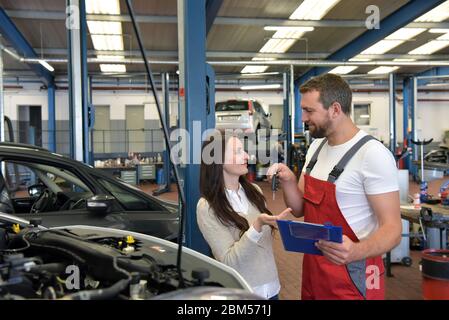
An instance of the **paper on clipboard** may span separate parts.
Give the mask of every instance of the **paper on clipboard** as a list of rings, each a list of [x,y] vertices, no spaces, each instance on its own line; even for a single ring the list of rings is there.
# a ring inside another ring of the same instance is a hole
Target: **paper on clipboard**
[[[285,250],[310,254],[322,255],[321,251],[315,247],[315,242],[322,240],[331,241],[341,243],[342,241],[342,227],[337,226],[333,226],[329,224],[322,225],[296,221],[282,220],[278,220],[277,222]]]

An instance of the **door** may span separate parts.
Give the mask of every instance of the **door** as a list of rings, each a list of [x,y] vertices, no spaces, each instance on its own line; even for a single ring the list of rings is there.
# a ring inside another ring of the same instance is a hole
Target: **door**
[[[93,149],[95,154],[102,153],[111,153],[111,133],[110,106],[95,106],[95,122],[93,134],[94,134],[93,139]]]
[[[38,146],[42,146],[42,117],[41,106],[31,106],[28,105],[24,106],[19,106],[18,118],[19,124],[19,142]]]
[[[272,125],[274,129],[282,129],[283,121],[283,105],[270,105],[269,107],[269,111],[271,114],[271,125]]]
[[[144,109],[144,105],[126,105],[126,139],[128,148],[127,149],[128,152],[134,152],[141,153],[145,151],[145,132],[144,130],[145,126]]]

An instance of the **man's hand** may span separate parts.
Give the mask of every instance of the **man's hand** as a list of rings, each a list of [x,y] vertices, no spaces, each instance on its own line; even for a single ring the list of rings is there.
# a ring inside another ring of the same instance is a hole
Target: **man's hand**
[[[259,215],[255,221],[254,220],[253,226],[256,231],[261,232],[263,224],[264,225],[270,225],[276,227],[277,227],[277,225],[276,221],[279,220],[284,220],[292,217],[291,214],[291,210],[292,209],[288,208],[278,215],[270,215],[263,213]]]
[[[277,173],[279,180],[282,184],[285,184],[293,182],[296,186],[296,182],[297,183],[295,174],[284,164],[282,163],[276,163],[269,167],[266,175],[267,175],[269,181],[271,182],[272,176]]]
[[[355,261],[361,260],[362,258],[359,254],[359,250],[358,243],[354,242],[350,239],[347,236],[343,235],[343,243],[338,243],[320,240],[316,243],[316,247],[321,250],[324,256],[329,260],[335,264],[340,265],[345,265]]]

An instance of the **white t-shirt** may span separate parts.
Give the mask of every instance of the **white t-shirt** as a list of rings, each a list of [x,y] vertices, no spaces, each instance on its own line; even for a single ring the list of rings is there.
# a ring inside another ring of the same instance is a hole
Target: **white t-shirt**
[[[398,181],[398,174],[394,157],[390,151],[377,140],[370,140],[362,146],[345,167],[343,172],[336,181],[336,200],[343,215],[350,226],[359,239],[365,238],[378,228],[378,221],[370,205],[366,196],[391,192],[399,190]],[[360,130],[352,139],[342,144],[334,146],[330,146],[326,142],[321,150],[316,163],[310,175],[315,178],[326,181],[333,168],[341,159],[346,152],[358,141],[368,133]],[[323,140],[324,139],[315,139],[311,144],[306,156],[306,162],[303,169],[304,173],[311,158]]]

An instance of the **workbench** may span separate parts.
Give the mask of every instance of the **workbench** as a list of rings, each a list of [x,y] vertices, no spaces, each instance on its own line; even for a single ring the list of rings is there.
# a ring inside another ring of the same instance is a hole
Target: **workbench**
[[[401,214],[401,218],[408,221],[412,223],[420,224],[424,228],[435,228],[440,229],[440,234],[442,235],[444,230],[449,230],[449,207],[438,204],[434,205],[423,203],[419,209],[415,208],[413,204],[407,205],[401,205],[400,208]],[[390,251],[386,255],[386,272],[387,276],[391,277],[391,266]],[[409,236],[411,237],[418,236],[410,233]],[[443,247],[442,242],[439,246]]]

